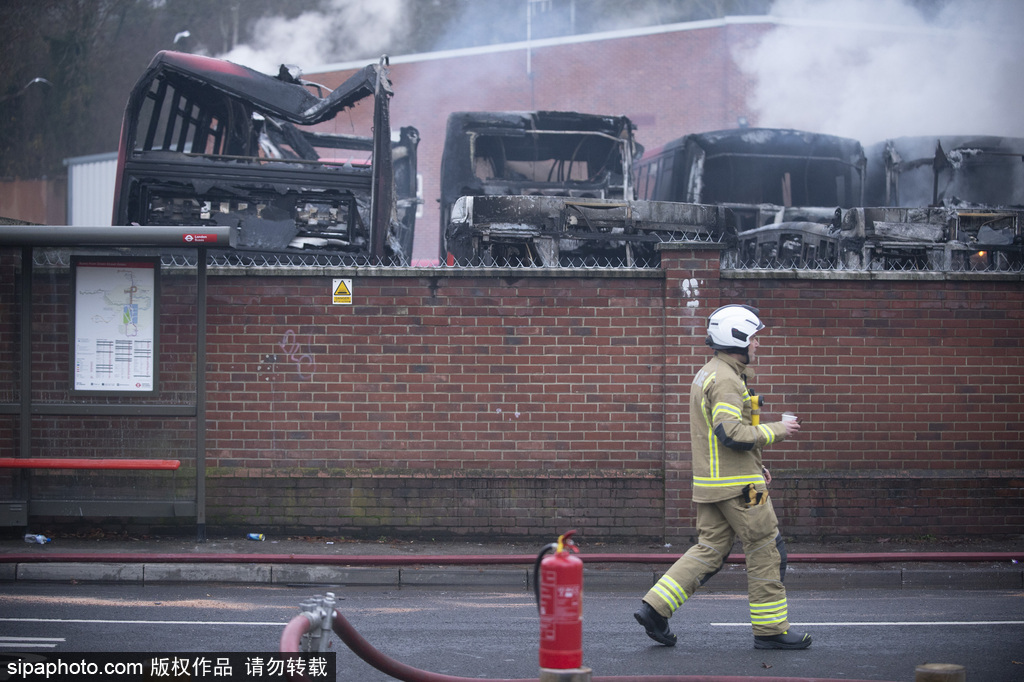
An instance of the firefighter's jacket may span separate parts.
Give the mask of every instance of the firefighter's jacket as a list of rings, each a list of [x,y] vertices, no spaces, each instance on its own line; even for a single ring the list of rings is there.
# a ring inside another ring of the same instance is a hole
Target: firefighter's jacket
[[[765,491],[767,487],[762,471],[762,447],[783,439],[786,430],[782,422],[752,425],[752,398],[745,381],[754,377],[754,370],[727,353],[716,351],[714,357],[696,374],[691,389],[690,406],[693,467],[693,501],[702,503],[715,502],[740,496],[746,486],[752,484],[757,491]]]

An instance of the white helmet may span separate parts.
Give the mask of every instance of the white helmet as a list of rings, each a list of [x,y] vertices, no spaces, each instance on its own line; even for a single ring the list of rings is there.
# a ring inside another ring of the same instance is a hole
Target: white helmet
[[[745,305],[732,304],[721,307],[712,313],[708,320],[708,337],[705,343],[714,349],[719,350],[737,352],[744,352],[750,346],[750,337],[765,327],[758,316],[759,312],[756,308]]]

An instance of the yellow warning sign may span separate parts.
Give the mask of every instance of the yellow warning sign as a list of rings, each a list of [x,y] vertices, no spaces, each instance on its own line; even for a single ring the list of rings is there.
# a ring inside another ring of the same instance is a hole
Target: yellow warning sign
[[[333,279],[333,289],[332,300],[333,304],[339,304],[352,305],[352,279]]]

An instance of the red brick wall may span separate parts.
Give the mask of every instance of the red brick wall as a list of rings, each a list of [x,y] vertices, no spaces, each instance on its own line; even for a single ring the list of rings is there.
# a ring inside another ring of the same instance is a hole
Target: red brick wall
[[[808,273],[802,276],[720,272],[718,249],[675,245],[664,252],[660,272],[574,272],[375,269],[288,275],[211,273],[208,298],[207,522],[211,527],[358,536],[537,538],[577,526],[590,541],[631,537],[681,542],[693,532],[686,402],[691,377],[709,354],[703,343],[705,316],[725,301],[757,304],[767,324],[754,386],[768,401],[765,420],[788,408],[805,418],[800,437],[767,450],[776,506],[788,536],[1009,535],[1024,533],[1024,426],[1020,417],[1024,372],[1024,290],[1021,277]],[[193,422],[185,418],[34,417],[33,455],[182,457],[184,467],[161,484],[179,496],[191,494]],[[195,369],[194,275],[162,275],[161,397],[134,402],[188,403]],[[34,401],[66,402],[67,348],[66,273],[39,273],[35,285]],[[132,482],[64,477],[32,492],[125,495]],[[15,267],[0,275],[0,334],[14,339],[18,307]],[[332,305],[333,277],[352,278],[353,305]],[[16,411],[0,434],[5,452],[17,452]],[[0,354],[2,376],[16,377],[16,353]]]
[[[580,525],[607,537],[660,537],[663,531],[662,278],[656,273],[624,277],[583,275],[537,277],[513,272],[499,276],[449,274],[353,277],[354,305],[331,305],[332,278],[318,277],[230,278],[211,279],[209,410],[217,425],[209,431],[210,521],[271,528],[308,526],[345,533],[522,536]]]
[[[829,281],[830,280],[735,280],[723,282],[723,298],[749,300],[760,304],[770,325],[760,364],[764,365],[759,380],[768,384],[769,411],[790,409],[804,417],[804,436],[777,448],[773,457],[789,468],[846,471],[885,469],[960,474],[995,468],[1020,468],[1024,461],[1021,416],[1024,362],[1020,352],[1024,326],[1024,292],[1019,283],[978,280]]]
[[[661,470],[661,278],[511,277],[358,277],[353,280],[354,305],[331,305],[331,277],[299,277],[211,279],[208,410],[218,418],[211,442],[210,465],[254,469],[288,466],[365,472],[381,469],[517,474]]]
[[[430,474],[422,473],[405,476],[374,474],[332,477],[262,474],[254,478],[215,476],[209,480],[209,516],[217,527],[267,531],[283,530],[350,538],[409,537],[426,540],[456,538],[510,540],[550,538],[575,527],[593,542],[661,538],[664,525],[661,478],[655,476],[619,477],[535,475],[511,476],[497,472],[492,476]]]
[[[855,474],[786,475],[783,479],[773,482],[775,505],[785,535],[830,540],[944,537],[976,537],[1019,536],[1024,528],[1024,512],[1020,509],[1024,477],[992,470],[944,475],[878,470]]]

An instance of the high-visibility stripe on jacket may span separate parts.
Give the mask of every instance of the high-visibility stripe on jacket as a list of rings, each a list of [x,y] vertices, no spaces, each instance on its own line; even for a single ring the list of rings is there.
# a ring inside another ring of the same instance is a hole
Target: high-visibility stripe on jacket
[[[690,410],[691,414],[691,439],[693,463],[693,499],[697,502],[714,502],[739,496],[745,486],[751,484],[763,492],[767,488],[762,472],[761,451],[763,447],[782,439],[786,431],[781,422],[753,425],[751,397],[746,382],[754,376],[754,370],[726,353],[716,351],[715,356],[697,373],[691,386]]]

